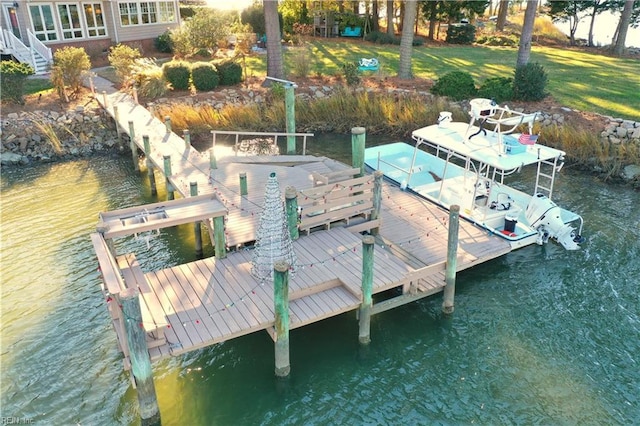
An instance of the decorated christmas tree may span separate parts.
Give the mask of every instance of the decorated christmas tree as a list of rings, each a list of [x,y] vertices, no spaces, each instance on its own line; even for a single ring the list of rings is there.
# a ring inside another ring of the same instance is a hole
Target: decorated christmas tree
[[[253,255],[251,274],[259,280],[273,279],[274,262],[285,261],[291,266],[290,275],[295,271],[296,258],[293,249],[292,242],[287,225],[285,209],[275,171],[270,176],[266,185],[264,204],[257,232],[255,248]]]

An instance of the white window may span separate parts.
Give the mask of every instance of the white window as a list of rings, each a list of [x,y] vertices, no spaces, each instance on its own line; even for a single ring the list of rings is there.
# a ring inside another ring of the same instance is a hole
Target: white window
[[[147,2],[131,2],[119,3],[121,26],[140,25],[162,23],[171,23],[176,22],[175,6],[173,2],[167,1],[151,1]]]
[[[128,3],[119,3],[119,7],[121,22],[121,26],[137,25],[139,24],[138,9],[138,4],[133,2]]]
[[[142,24],[157,23],[156,2],[141,2],[140,4],[141,16],[141,20]]]
[[[57,7],[62,30],[62,35],[64,40],[83,38],[83,33],[80,21],[79,9],[77,4],[58,4]]]
[[[52,9],[51,5],[40,4],[38,5],[30,5],[29,10],[33,26],[34,34],[40,41],[54,41],[58,39],[54,22]]]
[[[159,15],[159,22],[164,23],[171,23],[176,21],[176,17],[174,3],[166,1],[162,1],[158,3]]]
[[[102,11],[102,3],[84,3],[83,5],[86,23],[87,27],[87,31],[88,37],[98,37],[106,35],[106,28]]]

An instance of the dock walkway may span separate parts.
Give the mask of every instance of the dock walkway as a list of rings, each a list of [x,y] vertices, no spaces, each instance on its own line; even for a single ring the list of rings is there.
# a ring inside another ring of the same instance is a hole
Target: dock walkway
[[[381,184],[381,202],[379,219],[372,220],[373,176],[354,179],[354,170],[345,165],[326,158],[309,156],[229,157],[218,159],[216,169],[210,169],[209,159],[198,152],[177,135],[166,131],[165,125],[124,93],[105,96],[108,112],[113,115],[113,105],[118,105],[118,123],[123,132],[127,132],[129,120],[135,123],[136,144],[141,148],[141,135],[148,134],[151,145],[150,158],[161,171],[164,155],[171,155],[171,183],[184,198],[188,198],[190,182],[197,182],[200,196],[192,199],[209,203],[198,210],[225,217],[226,246],[232,250],[223,258],[207,258],[157,271],[141,271],[133,253],[119,255],[113,251],[106,229],[91,235],[105,282],[103,288],[121,348],[125,356],[125,368],[129,366],[122,312],[118,312],[117,293],[129,287],[138,289],[149,353],[153,362],[265,329],[274,337],[274,291],[272,282],[260,282],[250,274],[253,250],[246,248],[255,241],[269,173],[275,172],[281,188],[292,187],[296,189],[299,203],[342,214],[330,215],[318,226],[311,227],[293,243],[298,262],[289,285],[290,328],[296,328],[359,308],[362,303],[363,260],[362,231],[378,228],[374,253],[373,294],[396,288],[400,290],[404,298],[381,302],[375,313],[442,291],[447,254],[448,212],[416,195],[385,182]],[[509,252],[510,244],[463,220],[460,224],[457,270],[462,270]],[[241,195],[238,175],[245,173],[248,188],[247,195]],[[325,191],[327,195],[312,201],[303,199],[311,191]],[[348,201],[320,205],[338,193]],[[118,214],[103,216],[112,220],[121,228],[126,225]],[[311,219],[311,214],[302,213],[301,223]]]

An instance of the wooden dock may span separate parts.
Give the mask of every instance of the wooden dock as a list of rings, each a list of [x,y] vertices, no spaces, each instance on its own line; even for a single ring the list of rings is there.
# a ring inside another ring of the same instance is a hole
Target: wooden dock
[[[124,220],[158,205],[104,213],[97,232],[91,236],[103,277],[103,291],[125,359],[125,368],[130,367],[123,312],[119,308],[118,294],[133,287],[138,292],[149,354],[153,362],[265,329],[274,338],[275,311],[273,282],[259,282],[251,273],[252,244],[255,240],[269,174],[275,172],[281,188],[294,187],[301,210],[300,237],[293,244],[297,259],[295,273],[289,280],[289,304],[290,328],[300,327],[359,308],[363,302],[363,253],[362,232],[377,230],[374,254],[373,293],[378,294],[390,289],[399,289],[399,296],[373,304],[373,314],[440,292],[445,285],[445,271],[447,256],[448,212],[416,195],[381,181],[381,200],[378,218],[372,217],[374,205],[374,176],[357,177],[358,170],[327,158],[310,156],[230,157],[217,159],[217,169],[210,169],[210,161],[173,133],[168,133],[164,124],[126,95],[118,92],[107,99],[107,110],[113,115],[112,105],[118,105],[118,123],[124,133],[130,120],[136,122],[136,145],[142,149],[139,136],[148,135],[152,148],[148,154],[155,167],[162,168],[164,155],[171,155],[171,175],[169,181],[184,199],[160,203],[169,214],[154,217],[154,221]],[[116,254],[109,239],[132,232],[136,226],[173,226],[175,222],[166,220],[195,221],[224,216],[227,256],[203,259],[157,271],[142,271],[134,253]],[[508,243],[465,221],[460,221],[457,270],[463,270],[511,251]],[[242,195],[238,176],[246,175],[247,193]],[[199,195],[190,199],[189,186],[196,181]],[[190,202],[200,207],[190,210],[186,208]]]

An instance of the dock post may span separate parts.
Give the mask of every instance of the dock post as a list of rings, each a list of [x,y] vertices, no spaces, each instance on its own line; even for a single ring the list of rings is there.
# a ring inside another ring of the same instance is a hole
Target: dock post
[[[183,139],[185,140],[186,146],[186,147],[190,147],[191,145],[191,139],[190,132],[188,129],[184,129],[186,130],[183,130]]]
[[[244,172],[239,174],[240,188],[240,195],[243,196],[248,195],[247,181],[246,172],[245,174]]]
[[[446,285],[444,289],[444,293],[442,309],[445,314],[451,314],[454,310],[454,302],[455,286],[457,262],[457,257],[459,222],[459,212],[460,208],[457,204],[450,207],[449,220],[447,256],[445,276],[446,280]]]
[[[287,223],[290,236],[292,240],[296,240],[299,238],[298,221],[298,212],[297,193],[296,189],[292,186],[288,186],[285,190],[285,203],[286,207]]]
[[[147,170],[151,189],[151,195],[155,196],[157,195],[157,191],[152,161],[150,157],[151,153],[150,143],[148,135],[143,135],[143,143],[146,159]]]
[[[289,341],[289,306],[288,275],[289,265],[285,262],[279,261],[274,264],[274,293],[275,327],[275,373],[277,377],[287,377],[290,372]]]
[[[294,93],[295,85],[291,84],[285,84],[285,98],[286,120],[286,132],[290,134],[287,137],[287,155],[296,155],[296,137],[291,134],[296,132],[295,113],[295,95]]]
[[[358,177],[364,176],[364,155],[365,151],[366,131],[365,127],[354,127],[351,129],[352,137],[352,164],[353,168],[359,168],[360,170]]]
[[[202,236],[201,231],[201,225],[200,221],[194,223],[195,248],[196,256],[201,257],[203,256]],[[190,196],[194,197],[198,195],[198,187],[197,182],[190,182]]]
[[[104,108],[107,109],[108,107],[108,105],[107,92],[103,90],[102,92],[103,98]]]
[[[383,172],[377,169],[374,173],[374,178],[373,201],[373,210],[371,214],[371,220],[376,220],[380,218],[380,214],[382,197],[382,190]],[[376,236],[379,232],[379,227],[371,228],[371,234]]]
[[[122,306],[127,341],[131,365],[131,372],[135,380],[139,405],[139,409],[142,425],[156,425],[160,424],[160,414],[153,379],[151,362],[146,342],[146,333],[143,325],[139,298],[137,289],[129,288],[120,293],[120,298]]]
[[[132,121],[128,121],[129,130],[130,138],[130,149],[132,154],[132,158],[135,171],[139,171],[139,164],[137,152],[137,146],[135,142],[135,133],[134,122]]]
[[[372,235],[363,236],[363,258],[362,281],[362,286],[363,300],[359,310],[359,343],[366,344],[370,343],[370,323],[372,303],[373,272],[374,260],[374,247],[375,239]]]
[[[132,93],[134,102],[137,106],[139,103],[138,98],[138,94],[136,86],[134,85],[132,89]]]
[[[167,134],[171,133],[172,131],[171,119],[170,116],[165,116],[164,123],[165,123],[166,131]]]
[[[224,217],[220,216],[213,219],[214,227],[214,254],[217,259],[221,259],[226,257],[226,242],[224,224]]]
[[[209,149],[209,153],[210,169],[213,170],[217,169],[217,164],[214,149],[213,147]]]
[[[121,138],[121,132],[119,124],[119,113],[118,106],[116,105],[113,106],[114,115],[114,119],[116,128],[117,138],[120,144]]]
[[[172,175],[171,168],[171,159],[169,155],[163,155],[164,165],[164,170],[166,182],[167,198],[168,200],[172,200],[175,198],[173,186],[170,181],[170,176]]]

